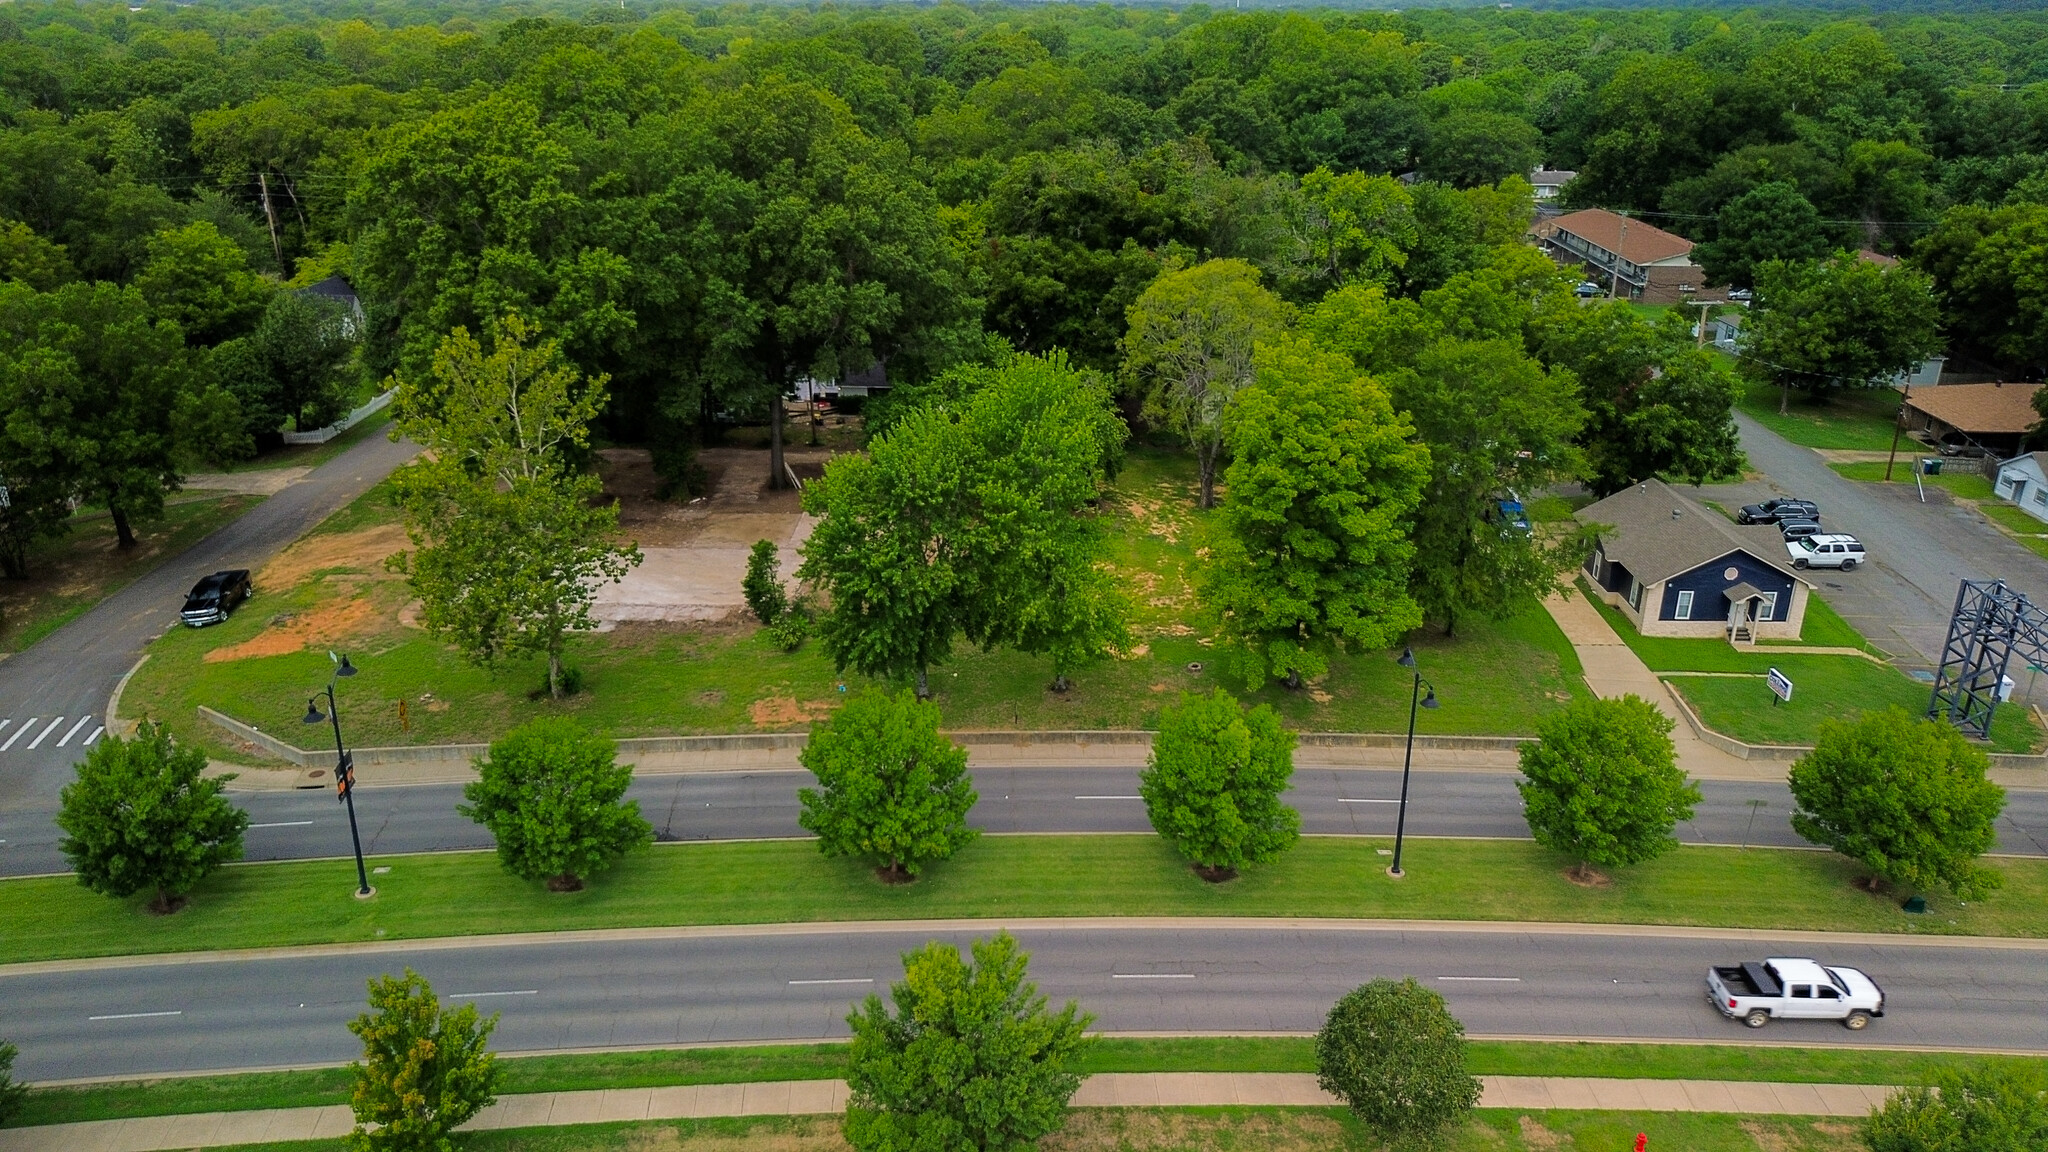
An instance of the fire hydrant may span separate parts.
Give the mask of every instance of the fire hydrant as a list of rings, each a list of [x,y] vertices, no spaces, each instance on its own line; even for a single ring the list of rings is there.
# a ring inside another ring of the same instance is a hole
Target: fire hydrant
[[[1635,1140],[1634,1152],[1646,1152],[1647,1146],[1647,1134],[1639,1132]]]

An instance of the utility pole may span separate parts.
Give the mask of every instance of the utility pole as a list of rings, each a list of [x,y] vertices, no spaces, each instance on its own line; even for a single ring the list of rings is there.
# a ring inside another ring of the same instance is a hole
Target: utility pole
[[[1901,402],[1895,417],[1894,434],[1892,438],[1890,452],[1884,477],[1884,482],[1890,482],[1897,449],[1903,425],[1904,410],[1906,402],[1910,400],[1910,382],[1904,388],[1904,397]]]
[[[1625,214],[1621,214],[1622,221],[1616,251],[1610,265],[1610,299],[1618,299],[1618,292],[1621,275],[1622,253],[1625,249],[1627,226],[1630,220]]]

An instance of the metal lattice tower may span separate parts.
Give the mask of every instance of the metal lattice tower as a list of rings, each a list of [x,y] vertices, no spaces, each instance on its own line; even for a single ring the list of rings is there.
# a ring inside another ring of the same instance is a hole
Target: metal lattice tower
[[[2048,614],[2000,581],[1963,581],[1960,585],[1941,662],[1936,674],[1928,716],[1945,718],[1962,731],[1980,738],[1988,738],[1999,691],[2013,655],[2038,666],[2048,655]]]

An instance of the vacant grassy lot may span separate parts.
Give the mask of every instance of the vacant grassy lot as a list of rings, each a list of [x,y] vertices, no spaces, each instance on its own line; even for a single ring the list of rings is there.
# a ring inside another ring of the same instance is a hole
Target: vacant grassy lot
[[[1790,396],[1787,414],[1779,415],[1780,389],[1763,382],[1742,381],[1738,395],[1737,409],[1793,443],[1813,448],[1882,451],[1890,449],[1901,395],[1892,389],[1859,389],[1834,392],[1824,403],[1815,403],[1808,395],[1795,390]]]
[[[383,490],[372,490],[281,559],[282,572],[258,574],[259,597],[222,627],[167,633],[123,699],[129,713],[168,719],[183,738],[204,743],[224,758],[244,757],[195,716],[203,703],[269,730],[294,733],[308,693],[326,681],[328,648],[346,649],[364,674],[346,684],[350,741],[362,746],[487,740],[534,715],[567,713],[618,736],[801,729],[863,683],[836,673],[815,642],[789,654],[774,647],[749,623],[631,626],[571,641],[569,662],[583,672],[585,692],[559,703],[540,697],[541,664],[515,660],[492,672],[467,665],[453,650],[408,624],[409,590],[381,566],[382,557],[406,545]],[[1112,564],[1132,593],[1138,645],[1129,659],[1109,660],[1079,672],[1072,692],[1052,693],[1048,662],[1021,654],[960,647],[931,680],[948,725],[959,728],[1100,729],[1148,727],[1180,691],[1245,686],[1221,668],[1192,585],[1208,520],[1193,507],[1190,467],[1181,454],[1135,450],[1108,507]],[[1411,637],[1444,705],[1427,719],[1430,732],[1527,734],[1541,716],[1586,692],[1575,655],[1548,615],[1532,602],[1512,620],[1467,622],[1454,640],[1429,627]],[[1405,724],[1408,680],[1391,651],[1338,657],[1329,676],[1295,693],[1274,685],[1250,696],[1273,705],[1297,728],[1328,731],[1391,731]],[[400,700],[408,701],[409,728],[399,724]]]
[[[109,515],[88,511],[73,517],[70,533],[38,544],[31,552],[29,578],[21,581],[0,580],[0,652],[22,651],[120,588],[147,573],[260,502],[260,497],[195,494],[173,500],[160,519],[133,522],[139,546],[126,552],[119,549]],[[193,581],[206,573],[194,572]]]
[[[1653,671],[1717,673],[1711,676],[1671,675],[1670,680],[1708,727],[1744,742],[1767,744],[1812,744],[1824,719],[1850,720],[1870,710],[1899,706],[1916,715],[1926,710],[1930,688],[1889,665],[1847,655],[1801,654],[1797,645],[1764,645],[1742,650],[1720,640],[1643,637],[1617,609],[1594,601],[1611,626]],[[1801,642],[1866,648],[1864,640],[1817,596],[1811,597]],[[2042,736],[2022,708],[2005,708],[1995,715],[1990,746],[1995,751],[2021,753],[2035,750]],[[1794,682],[1793,699],[1778,706],[1763,677],[1775,666]]]
[[[671,844],[635,854],[582,892],[558,895],[505,873],[490,853],[385,857],[374,900],[354,900],[349,866],[325,860],[224,868],[194,891],[189,906],[172,916],[152,916],[139,899],[115,900],[91,894],[67,876],[0,881],[0,963],[75,957],[613,927],[1017,916],[1289,916],[1627,923],[2034,937],[2048,933],[2048,860],[2012,858],[1989,862],[2007,876],[2004,890],[1966,906],[1930,895],[1931,914],[1908,917],[1896,897],[1860,891],[1861,871],[1843,858],[1820,852],[1684,847],[1655,862],[1616,873],[1608,887],[1588,889],[1565,880],[1566,861],[1529,841],[1411,841],[1406,880],[1387,879],[1377,838],[1309,838],[1276,862],[1222,885],[1205,884],[1155,836],[989,836],[909,886],[885,886],[858,862],[825,858],[806,841]],[[1761,887],[1774,893],[1770,902],[1752,898]]]
[[[1468,1045],[1466,1066],[1469,1074],[1879,1084],[1927,1084],[1943,1068],[1986,1062],[2042,1066],[2040,1059],[1853,1049],[1474,1041]],[[558,1055],[504,1060],[502,1094],[837,1078],[845,1075],[846,1045],[825,1044]],[[352,1075],[344,1067],[312,1070],[182,1078],[34,1090],[12,1127],[131,1117],[346,1104]],[[1098,1038],[1085,1048],[1076,1065],[1083,1072],[1315,1072],[1313,1040],[1307,1037]]]
[[[1939,474],[1920,477],[1921,483],[1930,488],[1939,488],[1962,500],[1988,500],[1994,495],[1990,481],[1976,471],[1976,460],[1951,460],[1945,462],[1945,471]],[[1880,460],[1829,465],[1839,474],[1852,481],[1876,483],[1884,482],[1885,463]],[[1903,453],[1893,467],[1891,484],[1915,485],[1914,471],[1915,463],[1921,456],[1916,453]]]

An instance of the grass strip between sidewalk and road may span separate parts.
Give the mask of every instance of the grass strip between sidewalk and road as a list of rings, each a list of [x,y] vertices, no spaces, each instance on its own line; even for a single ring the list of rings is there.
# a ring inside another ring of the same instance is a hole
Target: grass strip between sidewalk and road
[[[2048,1065],[2042,1058],[1853,1049],[1510,1041],[1473,1041],[1467,1049],[1467,1070],[1474,1075],[1542,1076],[1873,1084],[1928,1084],[1940,1069],[1979,1062]],[[845,1075],[846,1045],[812,1044],[536,1056],[504,1059],[501,1094],[840,1078]],[[134,1117],[346,1104],[352,1073],[338,1068],[150,1080],[33,1090],[13,1127]],[[1313,1040],[1307,1037],[1107,1038],[1093,1040],[1077,1064],[1085,1072],[1314,1072]]]
[[[1998,858],[1987,862],[2005,877],[2005,889],[1967,904],[1929,892],[1927,915],[1905,915],[1898,894],[1874,895],[1860,889],[1861,869],[1842,857],[1817,851],[1682,847],[1658,860],[1616,872],[1605,886],[1582,887],[1565,878],[1566,859],[1527,840],[1412,840],[1403,882],[1385,877],[1386,838],[1308,837],[1279,860],[1223,884],[1205,884],[1158,838],[1149,835],[985,836],[908,886],[885,885],[859,862],[824,857],[812,841],[723,842],[664,845],[632,855],[578,893],[558,893],[511,875],[487,852],[380,857],[375,899],[354,899],[354,868],[344,859],[222,868],[195,890],[187,907],[169,916],[151,915],[141,897],[120,900],[94,895],[68,876],[0,881],[0,963],[123,955],[607,928],[973,918],[1190,916],[1379,918],[1605,923],[2025,937],[2048,935],[2048,859]]]

